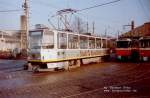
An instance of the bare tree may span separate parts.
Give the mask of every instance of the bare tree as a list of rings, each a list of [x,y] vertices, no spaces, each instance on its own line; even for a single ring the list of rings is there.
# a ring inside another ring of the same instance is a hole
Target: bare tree
[[[73,22],[72,23],[71,28],[72,26],[73,31],[75,32],[82,33],[87,31],[85,29],[86,25],[85,27],[85,22],[80,18],[79,17],[75,17]]]

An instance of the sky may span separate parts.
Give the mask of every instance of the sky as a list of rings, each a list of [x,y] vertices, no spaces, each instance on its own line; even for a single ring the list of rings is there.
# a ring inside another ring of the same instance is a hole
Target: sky
[[[92,28],[92,22],[95,22],[95,32],[100,35],[106,34],[104,33],[107,32],[107,35],[114,36],[115,36],[120,32],[125,32],[131,29],[130,28],[130,27],[123,28],[123,25],[129,25],[133,19],[135,22],[135,27],[139,26],[145,23],[146,22],[150,22],[150,0],[119,0],[121,1],[115,3],[87,10],[82,11],[74,14],[72,17],[78,16],[79,17],[85,22],[87,22],[88,20],[89,25],[89,29],[91,32]],[[43,24],[47,26],[51,26],[47,19],[50,19],[55,25],[56,21],[56,17],[55,19],[51,17],[51,16],[55,15],[57,11],[67,8],[70,8],[78,10],[82,9],[96,5],[106,3],[115,0],[29,0],[30,14],[29,18],[30,22],[30,29],[31,27],[32,29],[35,24]],[[13,30],[20,29],[20,15],[22,15],[23,14],[22,7],[24,0],[0,0],[0,26],[0,30]],[[2,11],[13,10],[19,9],[21,11],[13,12],[1,12]]]

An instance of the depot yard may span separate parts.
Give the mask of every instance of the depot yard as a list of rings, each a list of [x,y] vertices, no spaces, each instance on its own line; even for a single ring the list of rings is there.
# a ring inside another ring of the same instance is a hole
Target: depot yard
[[[82,65],[80,68],[72,69],[67,71],[63,71],[61,70],[56,72],[50,72],[34,73],[30,71],[24,70],[23,71],[23,66],[26,62],[22,60],[0,60],[0,98],[149,98],[150,96],[150,92],[149,94],[150,88],[150,63],[146,62],[142,63],[134,63],[108,62],[104,62],[97,64]]]

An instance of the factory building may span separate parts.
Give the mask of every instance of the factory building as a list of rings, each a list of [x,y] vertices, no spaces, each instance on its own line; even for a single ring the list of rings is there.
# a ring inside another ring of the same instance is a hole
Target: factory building
[[[2,30],[4,31],[0,31],[0,43],[1,47],[0,45],[0,51],[12,51],[16,49],[20,49],[20,44],[21,46],[20,39],[20,31],[18,30]]]

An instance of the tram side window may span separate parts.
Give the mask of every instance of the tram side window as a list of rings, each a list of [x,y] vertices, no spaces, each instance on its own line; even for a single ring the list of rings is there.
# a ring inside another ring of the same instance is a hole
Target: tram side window
[[[102,48],[106,48],[106,39],[102,39]]]
[[[95,47],[95,39],[93,38],[89,38],[89,49],[94,49]]]
[[[101,39],[96,39],[96,48],[99,49],[101,48]]]
[[[143,41],[140,41],[140,47],[143,48],[144,47],[143,43],[144,45]]]
[[[141,42],[141,46],[142,48],[146,48],[150,47],[150,40],[144,40],[142,41]]]
[[[47,32],[44,32],[42,44],[42,48],[45,49],[53,49],[54,47],[54,32],[49,32],[51,31]]]
[[[148,47],[150,47],[150,40],[148,40]]]
[[[67,34],[65,33],[58,33],[58,48],[61,49],[66,49],[67,47]]]
[[[77,49],[79,45],[78,36],[77,35],[69,34],[68,37],[68,48],[71,49]]]
[[[80,48],[83,49],[88,49],[88,38],[84,36],[80,36]]]

